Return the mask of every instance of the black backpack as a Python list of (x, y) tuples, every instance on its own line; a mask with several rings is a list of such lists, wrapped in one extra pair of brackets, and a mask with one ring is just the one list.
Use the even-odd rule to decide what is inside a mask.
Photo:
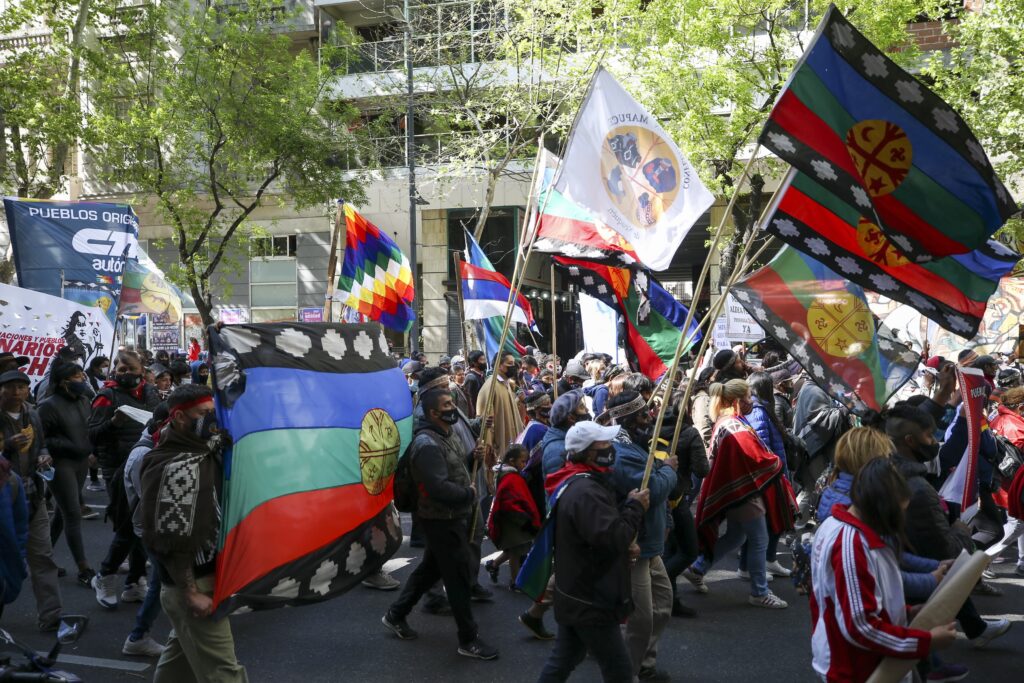
[(432, 432), (427, 429), (416, 434), (399, 458), (394, 476), (393, 485), (394, 504), (397, 510), (401, 512), (412, 513), (417, 511), (418, 503), (418, 489), (412, 473), (412, 462), (417, 442), (421, 437), (433, 441), (440, 446)]
[(1011, 480), (1024, 462), (1024, 457), (1016, 446), (1006, 438), (1000, 434), (993, 432), (996, 445), (996, 452), (994, 463), (1002, 477), (1007, 480)]

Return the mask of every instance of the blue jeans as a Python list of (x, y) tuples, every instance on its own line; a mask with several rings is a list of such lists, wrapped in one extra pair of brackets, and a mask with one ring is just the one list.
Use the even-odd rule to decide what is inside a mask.
[(147, 555), (152, 566), (148, 582), (147, 592), (141, 605), (137, 612), (135, 626), (128, 637), (132, 642), (142, 639), (151, 629), (156, 619), (162, 610), (160, 600), (160, 588), (161, 584), (156, 559), (147, 551)]
[(561, 683), (567, 680), (576, 667), (590, 654), (599, 665), (604, 683), (631, 683), (633, 679), (633, 666), (619, 625), (613, 622), (605, 625), (596, 626), (566, 625), (560, 624), (555, 645), (541, 673), (537, 683)]
[[(777, 558), (778, 543), (782, 535), (769, 532), (766, 553), (766, 562), (775, 562)], [(749, 541), (741, 547), (739, 555), (739, 563), (738, 568), (743, 571), (747, 571), (747, 557)]]
[(748, 567), (751, 585), (751, 596), (760, 597), (768, 593), (766, 573), (766, 553), (768, 542), (768, 531), (765, 517), (761, 516), (744, 523), (728, 522), (726, 533), (718, 539), (714, 546), (715, 558), (709, 563), (702, 554), (693, 565), (694, 569), (700, 573), (706, 573), (717, 560), (728, 555), (746, 542), (748, 546)]

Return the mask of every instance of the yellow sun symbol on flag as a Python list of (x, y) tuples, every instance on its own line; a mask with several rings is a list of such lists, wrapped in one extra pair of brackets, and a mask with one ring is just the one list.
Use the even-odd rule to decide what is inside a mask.
[(817, 294), (807, 310), (807, 324), (811, 336), (824, 352), (834, 357), (853, 357), (859, 355), (871, 345), (874, 334), (874, 326), (870, 311), (863, 300), (848, 291), (841, 290)]

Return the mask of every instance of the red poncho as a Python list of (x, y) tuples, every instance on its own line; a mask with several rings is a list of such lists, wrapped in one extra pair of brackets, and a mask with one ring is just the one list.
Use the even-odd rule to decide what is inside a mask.
[(501, 529), (497, 528), (496, 520), (500, 513), (511, 513), (518, 518), (522, 518), (524, 523), (528, 522), (534, 530), (539, 529), (541, 525), (541, 517), (525, 479), (519, 472), (509, 467), (503, 467), (504, 471), (499, 474), (499, 479), (487, 523), (489, 537), (496, 540), (500, 538)]
[(712, 555), (717, 538), (719, 526), (726, 511), (759, 494), (763, 497), (769, 531), (777, 534), (791, 527), (797, 510), (795, 498), (791, 485), (783, 474), (784, 467), (782, 461), (766, 447), (746, 421), (734, 416), (722, 416), (716, 423), (712, 437), (712, 460), (710, 472), (703, 482), (697, 503), (696, 522), (702, 551)]

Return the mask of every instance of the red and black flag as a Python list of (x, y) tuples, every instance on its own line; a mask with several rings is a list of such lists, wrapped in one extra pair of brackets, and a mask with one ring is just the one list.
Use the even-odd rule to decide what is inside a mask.
[(1022, 256), (995, 240), (990, 240), (979, 249), (922, 263), (911, 262), (897, 249), (880, 229), (857, 208), (805, 174), (792, 170), (778, 193), (776, 203), (765, 222), (765, 230), (797, 249), (808, 254), (858, 285), (910, 306), (957, 335), (970, 338), (976, 335), (985, 313), (988, 300), (995, 292), (1001, 278), (1009, 275)]
[(968, 125), (950, 106), (876, 48), (832, 5), (776, 102), (759, 139), (761, 144), (862, 212), (906, 257), (918, 263), (983, 248), (991, 235), (1018, 209)]

